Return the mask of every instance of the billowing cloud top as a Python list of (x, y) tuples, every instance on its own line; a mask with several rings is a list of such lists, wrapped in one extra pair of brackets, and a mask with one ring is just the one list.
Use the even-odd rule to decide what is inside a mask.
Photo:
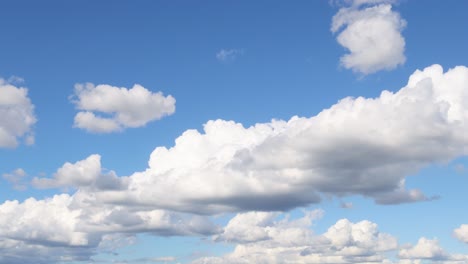
[(211, 212), (247, 210), (283, 210), (320, 201), (320, 194), (329, 194), (339, 196), (357, 194), (373, 198), (379, 204), (392, 204), (425, 200), (429, 199), (420, 190), (405, 190), (405, 178), (430, 164), (444, 162), (467, 153), (468, 139), (466, 135), (468, 120), (468, 109), (464, 103), (468, 98), (468, 67), (457, 67), (445, 73), (440, 65), (434, 65), (421, 71), (416, 71), (409, 79), (408, 85), (397, 92), (383, 91), (378, 98), (346, 98), (311, 118), (292, 117), (289, 121), (273, 121), (246, 128), (238, 123), (223, 120), (209, 121), (204, 127), (204, 133), (189, 129), (179, 137), (172, 148), (157, 147), (151, 155), (148, 169), (129, 176), (129, 189), (124, 195), (121, 191), (113, 195), (106, 192), (102, 199), (125, 203), (150, 204), (181, 211)]
[[(103, 84), (95, 86), (92, 84), (88, 83), (86, 84), (77, 84), (75, 87), (75, 93), (72, 101), (80, 111), (75, 115), (74, 126), (91, 132), (100, 133), (108, 133), (122, 130), (129, 127), (135, 128), (143, 126), (150, 122), (175, 113), (175, 100), (171, 95), (165, 96), (160, 92), (154, 93), (139, 85), (134, 85), (131, 89), (121, 88)], [(98, 112), (100, 116), (96, 115)]]
[(24, 138), (26, 144), (34, 144), (34, 136), (32, 128), (36, 122), (36, 118), (34, 112), (34, 106), (28, 96), (28, 90), (25, 88), (15, 86), (0, 78), (0, 148), (13, 148), (17, 146), (19, 138)]
[(405, 46), (405, 41), (401, 33), (406, 25), (406, 21), (402, 19), (398, 13), (392, 10), (391, 1), (383, 1), (355, 0), (350, 7), (341, 8), (333, 18), (331, 29), (333, 33), (339, 32), (337, 38), (338, 43), (350, 52), (340, 58), (341, 65), (356, 72), (366, 75), (382, 70), (391, 70), (404, 63), (406, 59), (404, 54)]

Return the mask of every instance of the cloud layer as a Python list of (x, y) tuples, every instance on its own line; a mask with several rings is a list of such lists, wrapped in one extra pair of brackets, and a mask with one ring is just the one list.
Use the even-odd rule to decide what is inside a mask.
[(75, 91), (72, 101), (80, 111), (76, 114), (74, 121), (74, 126), (95, 133), (109, 133), (119, 131), (129, 127), (133, 128), (144, 126), (148, 123), (174, 113), (175, 111), (175, 100), (171, 95), (165, 96), (160, 92), (154, 93), (139, 85), (134, 85), (131, 89), (121, 88), (103, 84), (95, 86), (89, 83), (84, 84), (76, 84)]
[[(322, 195), (333, 196), (360, 195), (373, 198), (377, 203), (386, 204), (429, 200), (420, 190), (406, 190), (404, 179), (427, 165), (445, 162), (467, 153), (468, 139), (466, 135), (468, 120), (468, 109), (464, 103), (468, 100), (468, 67), (459, 66), (445, 72), (438, 64), (411, 74), (407, 85), (396, 92), (383, 91), (378, 98), (345, 98), (329, 108), (310, 118), (294, 117), (287, 121), (276, 120), (246, 128), (232, 121), (217, 120), (206, 122), (203, 132), (188, 130), (177, 138), (172, 148), (158, 147), (151, 154), (147, 169), (121, 178), (115, 172), (103, 170), (99, 155), (95, 154), (75, 163), (67, 162), (49, 178), (34, 178), (33, 185), (42, 188), (70, 188), (77, 191), (72, 195), (65, 194), (42, 200), (8, 201), (0, 205), (0, 251), (9, 255), (1, 254), (0, 263), (42, 263), (60, 262), (64, 256), (72, 260), (89, 259), (110, 234), (133, 235), (140, 233), (151, 233), (157, 235), (213, 235), (216, 242), (237, 243), (236, 250), (227, 257), (203, 259), (206, 263), (281, 263), (285, 259), (298, 260), (294, 263), (418, 263), (422, 259), (429, 259), (443, 263), (466, 263), (466, 256), (452, 255), (440, 249), (436, 240), (422, 239), (415, 246), (399, 247), (392, 236), (380, 233), (375, 224), (368, 221), (353, 223), (345, 219), (339, 221), (322, 235), (316, 235), (310, 229), (311, 222), (320, 217), (320, 212), (311, 212), (299, 219), (291, 220), (271, 211), (281, 211), (319, 202)], [(246, 211), (234, 217), (222, 231), (211, 222), (208, 215)], [(385, 252), (399, 250), (397, 262), (385, 258)], [(465, 227), (461, 226), (453, 232), (460, 240), (465, 241)], [(23, 260), (30, 252), (39, 252), (39, 261)]]
[(9, 83), (2, 79), (0, 79), (0, 148), (13, 148), (18, 146), (20, 138), (28, 145), (33, 144), (34, 140), (33, 126), (36, 122), (36, 118), (34, 112), (34, 106), (28, 96), (28, 89), (21, 87), (17, 87)]
[(349, 51), (349, 53), (341, 57), (340, 61), (342, 66), (346, 68), (365, 75), (373, 73), (382, 70), (391, 70), (404, 63), (406, 59), (404, 54), (405, 46), (405, 41), (401, 33), (406, 25), (406, 21), (402, 19), (398, 13), (392, 10), (391, 1), (371, 1), (367, 0), (361, 1), (355, 0), (350, 7), (343, 7), (339, 11), (333, 18), (331, 29), (332, 33), (338, 33), (337, 38), (338, 43)]

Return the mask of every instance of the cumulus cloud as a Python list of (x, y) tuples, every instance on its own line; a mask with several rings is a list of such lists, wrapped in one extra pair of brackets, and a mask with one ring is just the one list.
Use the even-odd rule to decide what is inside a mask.
[(373, 73), (382, 70), (391, 70), (404, 63), (406, 59), (404, 54), (405, 48), (405, 40), (401, 33), (406, 25), (406, 21), (400, 17), (399, 13), (392, 10), (392, 1), (378, 0), (354, 0), (349, 7), (342, 7), (333, 18), (332, 22), (331, 31), (337, 34), (337, 39), (338, 43), (350, 52), (340, 58), (341, 65), (346, 68), (365, 75)]
[(445, 263), (449, 264), (456, 263), (468, 263), (468, 256), (460, 254), (450, 254), (445, 251), (439, 244), (438, 240), (434, 239), (428, 239), (423, 237), (418, 240), (417, 244), (413, 246), (409, 246), (405, 248), (401, 249), (398, 255), (401, 259), (410, 259), (418, 261), (425, 260), (430, 260), (436, 263)]
[(34, 112), (34, 106), (28, 96), (28, 90), (23, 87), (17, 87), (9, 83), (3, 79), (0, 79), (0, 148), (13, 148), (18, 146), (20, 140), (24, 140), (25, 144), (30, 145), (34, 143), (34, 139), (33, 126), (36, 122), (36, 118)]
[[(147, 233), (160, 236), (183, 235), (187, 236), (208, 235), (217, 232), (217, 227), (204, 217), (170, 212), (156, 209), (146, 210), (139, 208), (100, 204), (89, 192), (78, 191), (72, 196), (66, 194), (58, 195), (44, 200), (28, 199), (21, 203), (17, 201), (7, 201), (0, 205), (0, 263), (61, 263), (65, 261), (88, 261), (99, 250), (115, 250), (115, 245), (121, 243), (122, 238), (130, 237), (138, 233)], [(112, 241), (112, 247), (108, 244)]]
[(215, 240), (225, 239), (226, 242), (235, 242), (236, 246), (233, 252), (221, 257), (209, 257), (198, 259), (193, 263), (354, 263), (381, 262), (384, 258), (384, 253), (397, 248), (397, 241), (393, 236), (380, 232), (375, 223), (364, 221), (353, 223), (346, 219), (339, 220), (323, 234), (315, 234), (311, 228), (313, 222), (323, 214), (322, 210), (305, 211), (303, 218), (291, 219), (287, 216), (276, 213), (257, 212), (241, 213), (234, 217), (227, 225), (221, 235), (215, 236)]
[(461, 241), (461, 242), (468, 243), (468, 226), (467, 224), (463, 224), (458, 228), (454, 230), (454, 235), (457, 239)]
[(378, 98), (344, 98), (331, 107), (310, 118), (293, 117), (289, 121), (275, 120), (246, 128), (241, 124), (230, 121), (218, 120), (210, 121), (204, 125), (204, 131), (188, 130), (177, 138), (172, 148), (157, 147), (151, 155), (148, 169), (129, 176), (128, 181), (129, 187), (127, 192), (107, 192), (100, 198), (112, 203), (133, 203), (141, 205), (154, 205), (173, 210), (210, 213), (230, 211), (259, 210), (273, 211), (282, 210), (319, 202), (321, 195), (332, 195), (340, 197), (348, 195), (360, 195), (373, 198), (379, 204), (390, 204), (430, 200), (437, 197), (427, 197), (419, 190), (405, 188), (405, 179), (425, 166), (436, 163), (443, 163), (467, 153), (468, 140), (466, 136), (468, 113), (465, 103), (468, 99), (468, 67), (459, 66), (445, 73), (440, 65), (434, 65), (421, 71), (416, 71), (409, 79), (408, 84), (397, 92), (383, 91)]
[(90, 188), (103, 190), (112, 189), (123, 189), (126, 185), (126, 177), (119, 177), (112, 171), (105, 173), (101, 167), (101, 156), (97, 154), (93, 154), (84, 160), (77, 162), (73, 164), (68, 162), (64, 164), (61, 168), (59, 168), (52, 178), (43, 178), (35, 177), (32, 182), (33, 185), (38, 188), (56, 188), (60, 187), (69, 188)]
[(171, 95), (165, 96), (160, 92), (154, 93), (138, 84), (129, 89), (122, 87), (121, 88), (103, 84), (96, 86), (90, 83), (75, 85), (75, 92), (72, 100), (79, 112), (75, 115), (74, 126), (95, 133), (109, 133), (119, 131), (129, 127), (132, 128), (145, 126), (148, 123), (162, 118), (175, 112), (175, 100)]
[(244, 50), (240, 49), (222, 49), (216, 53), (216, 57), (218, 61), (224, 62), (228, 62), (236, 60), (238, 56), (240, 56), (244, 54)]

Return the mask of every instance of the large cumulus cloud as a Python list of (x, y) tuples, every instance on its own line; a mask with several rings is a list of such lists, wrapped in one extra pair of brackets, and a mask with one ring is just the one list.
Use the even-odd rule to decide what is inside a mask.
[(433, 65), (410, 76), (408, 84), (397, 92), (383, 91), (378, 98), (345, 98), (329, 108), (310, 118), (294, 117), (287, 121), (277, 120), (248, 127), (232, 121), (216, 120), (205, 123), (203, 132), (188, 130), (177, 138), (172, 148), (157, 147), (151, 155), (148, 169), (129, 176), (127, 192), (107, 192), (100, 197), (108, 202), (153, 205), (174, 210), (211, 213), (215, 212), (253, 210), (283, 210), (317, 202), (322, 194), (340, 196), (357, 194), (372, 198), (379, 204), (391, 204), (426, 200), (431, 199), (417, 189), (406, 190), (405, 179), (427, 165), (445, 162), (467, 153), (468, 138), (466, 134), (468, 117), (468, 110), (465, 103), (468, 99), (468, 68), (461, 66), (444, 72), (441, 66)]

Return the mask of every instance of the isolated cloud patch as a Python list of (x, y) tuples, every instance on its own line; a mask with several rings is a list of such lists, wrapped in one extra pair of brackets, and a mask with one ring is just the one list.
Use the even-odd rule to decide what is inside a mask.
[(120, 131), (126, 128), (144, 127), (147, 123), (163, 118), (162, 117), (175, 113), (175, 100), (171, 95), (165, 96), (160, 92), (154, 93), (140, 85), (136, 84), (132, 88), (118, 87), (103, 84), (96, 86), (90, 83), (75, 85), (75, 92), (72, 101), (79, 111), (76, 115), (74, 121), (74, 126), (95, 133), (108, 133)]
[(331, 29), (332, 33), (338, 33), (337, 38), (338, 43), (350, 52), (340, 58), (340, 62), (343, 67), (365, 75), (373, 73), (382, 70), (391, 70), (404, 63), (406, 59), (404, 54), (405, 48), (405, 40), (401, 33), (406, 25), (406, 21), (400, 17), (399, 13), (392, 10), (391, 1), (372, 1), (366, 0), (364, 1), (354, 0), (350, 6), (341, 8), (333, 18)]
[(463, 242), (468, 244), (468, 224), (463, 224), (458, 228), (454, 230), (454, 236), (459, 240)]
[(242, 49), (222, 49), (216, 53), (216, 57), (218, 61), (223, 62), (230, 62), (236, 60), (237, 58), (238, 57), (244, 54), (244, 50)]
[(13, 148), (18, 146), (20, 140), (24, 140), (25, 144), (29, 145), (34, 143), (34, 139), (33, 126), (36, 122), (36, 118), (34, 112), (34, 106), (28, 96), (28, 90), (23, 87), (17, 87), (9, 83), (3, 79), (0, 79), (0, 148)]

